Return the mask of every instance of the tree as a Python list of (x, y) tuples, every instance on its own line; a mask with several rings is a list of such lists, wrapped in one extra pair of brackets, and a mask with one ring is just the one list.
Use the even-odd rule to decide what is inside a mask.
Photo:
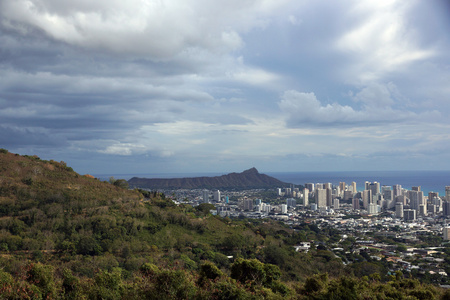
[(123, 189), (128, 189), (129, 187), (129, 186), (128, 182), (124, 179), (119, 179), (114, 181), (113, 185), (119, 187)]

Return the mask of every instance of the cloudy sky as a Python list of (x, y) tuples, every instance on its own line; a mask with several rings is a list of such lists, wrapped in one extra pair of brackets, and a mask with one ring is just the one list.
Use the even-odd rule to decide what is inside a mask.
[(450, 170), (450, 5), (448, 0), (348, 0), (336, 1), (314, 0), (236, 0), (220, 1), (198, 0), (75, 0), (0, 0), (0, 147), (19, 154), (37, 155), (44, 159), (64, 160), (79, 173), (114, 173), (239, 172), (254, 166), (261, 172), (288, 171), (387, 170)]

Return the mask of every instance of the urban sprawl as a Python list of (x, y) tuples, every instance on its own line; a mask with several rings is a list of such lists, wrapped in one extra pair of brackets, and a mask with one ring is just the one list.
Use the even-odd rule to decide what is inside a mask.
[[(177, 204), (187, 203), (196, 206), (206, 202), (215, 206), (210, 212), (222, 217), (264, 219), (268, 218), (280, 221), (295, 228), (302, 224), (309, 224), (321, 229), (328, 227), (338, 231), (340, 238), (328, 244), (320, 241), (306, 241), (295, 247), (295, 251), (308, 251), (310, 247), (321, 245), (333, 251), (345, 264), (358, 261), (354, 258), (362, 255), (373, 260), (385, 259), (390, 263), (391, 271), (402, 271), (419, 273), (423, 276), (433, 276), (435, 282), (441, 282), (447, 276), (444, 258), (444, 244), (450, 240), (450, 228), (447, 224), (450, 214), (450, 186), (445, 186), (445, 196), (435, 192), (430, 192), (425, 196), (419, 185), (408, 190), (399, 185), (382, 186), (377, 182), (365, 182), (365, 189), (359, 192), (354, 181), (350, 185), (340, 181), (339, 186), (328, 183), (307, 183), (302, 187), (279, 188), (274, 190), (214, 191), (206, 190), (176, 190), (164, 191)], [(344, 244), (348, 245), (350, 240), (352, 247), (343, 247)]]

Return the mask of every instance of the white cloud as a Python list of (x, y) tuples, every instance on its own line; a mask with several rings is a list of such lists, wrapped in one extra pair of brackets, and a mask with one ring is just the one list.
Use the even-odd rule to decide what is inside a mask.
[(373, 85), (365, 88), (354, 97), (355, 100), (361, 101), (365, 104), (361, 110), (357, 110), (347, 105), (341, 105), (337, 103), (323, 105), (316, 97), (314, 93), (305, 93), (292, 90), (284, 92), (281, 99), (278, 103), (281, 110), (286, 116), (288, 126), (292, 127), (313, 126), (360, 126), (387, 125), (391, 123), (403, 122), (410, 123), (420, 123), (430, 119), (437, 123), (440, 118), (440, 113), (436, 111), (424, 112), (419, 114), (405, 110), (396, 110), (391, 107), (394, 103), (389, 89), (394, 89), (393, 85), (386, 86), (380, 85)]
[(351, 28), (337, 39), (336, 46), (339, 50), (354, 56), (355, 61), (351, 68), (352, 77), (350, 80), (365, 84), (379, 79), (387, 73), (396, 71), (402, 66), (410, 63), (428, 58), (434, 54), (433, 49), (423, 49), (418, 43), (415, 31), (411, 28), (406, 19), (407, 11), (414, 2), (396, 1), (371, 1), (368, 0), (356, 2), (352, 11), (348, 17), (351, 18), (359, 17), (360, 21), (359, 25)]
[(266, 17), (279, 7), (284, 5), (284, 1), (228, 1), (224, 3), (215, 3), (199, 0), (148, 1), (144, 0), (116, 1), (73, 1), (65, 2), (49, 0), (6, 0), (1, 2), (1, 12), (4, 24), (21, 31), (28, 26), (41, 30), (53, 38), (73, 45), (119, 53), (137, 54), (155, 59), (168, 59), (190, 48), (203, 48), (213, 52), (224, 53), (238, 49), (243, 45), (239, 32), (244, 32), (256, 26), (263, 24)]

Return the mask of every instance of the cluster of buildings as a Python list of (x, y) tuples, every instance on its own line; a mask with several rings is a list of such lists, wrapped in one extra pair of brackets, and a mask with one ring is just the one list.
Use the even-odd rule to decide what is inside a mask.
[(319, 210), (326, 211), (332, 208), (335, 210), (339, 209), (342, 203), (350, 203), (354, 211), (363, 211), (369, 214), (374, 215), (387, 210), (394, 210), (396, 218), (402, 218), (407, 221), (410, 220), (415, 220), (419, 217), (441, 215), (450, 216), (450, 186), (445, 186), (445, 196), (440, 197), (438, 192), (430, 192), (425, 196), (420, 186), (412, 187), (411, 190), (403, 189), (401, 185), (385, 186), (381, 186), (379, 182), (370, 182), (366, 181), (364, 191), (357, 191), (356, 181), (348, 185), (344, 182), (340, 182), (339, 185), (334, 186), (330, 183), (306, 183), (303, 191), (294, 188), (278, 189), (278, 195), (288, 195), (293, 197), (302, 199), (303, 207), (313, 210)]

